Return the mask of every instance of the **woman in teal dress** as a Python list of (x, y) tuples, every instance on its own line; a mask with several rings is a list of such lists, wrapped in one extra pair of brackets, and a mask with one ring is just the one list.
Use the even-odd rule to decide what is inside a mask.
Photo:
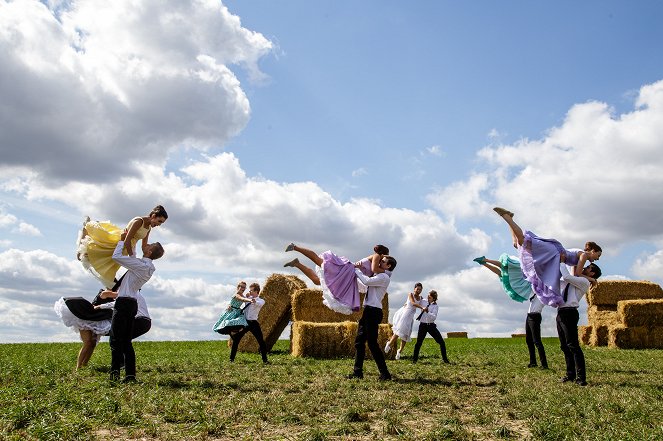
[(237, 290), (225, 312), (219, 317), (213, 328), (214, 331), (220, 334), (226, 334), (230, 335), (234, 332), (248, 326), (248, 324), (242, 310), (244, 303), (250, 303), (253, 299), (243, 296), (243, 293), (246, 289), (246, 284), (244, 281), (240, 281), (237, 286)]
[(520, 261), (516, 258), (505, 253), (503, 253), (498, 260), (487, 259), (483, 256), (474, 259), (474, 261), (490, 270), (499, 277), (502, 287), (509, 297), (514, 300), (521, 303), (529, 299), (533, 293), (531, 289), (531, 283), (525, 279), (521, 269)]

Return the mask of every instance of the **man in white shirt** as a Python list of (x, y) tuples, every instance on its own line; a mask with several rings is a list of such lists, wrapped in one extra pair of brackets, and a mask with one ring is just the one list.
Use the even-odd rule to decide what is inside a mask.
[(265, 300), (260, 297), (260, 285), (257, 283), (252, 283), (249, 287), (249, 291), (248, 296), (253, 300), (243, 309), (243, 313), (247, 321), (248, 325), (236, 333), (232, 337), (232, 347), (230, 355), (230, 361), (234, 362), (236, 354), (240, 341), (247, 332), (251, 332), (254, 336), (259, 344), (259, 348), (263, 363), (268, 363), (266, 343), (264, 341), (262, 332), (258, 320), (259, 311), (265, 305)]
[(378, 329), (383, 316), (382, 301), (390, 282), (391, 273), (395, 269), (397, 262), (392, 256), (384, 256), (381, 260), (379, 266), (385, 271), (370, 277), (366, 276), (356, 267), (355, 272), (357, 277), (368, 289), (364, 299), (363, 311), (362, 316), (358, 323), (358, 330), (355, 342), (356, 353), (353, 373), (346, 378), (363, 378), (363, 364), (365, 357), (365, 345), (367, 344), (380, 372), (379, 381), (391, 380), (391, 376), (388, 370), (384, 356), (378, 342)]
[(556, 318), (557, 328), (561, 349), (564, 354), (566, 366), (566, 374), (560, 382), (569, 382), (574, 381), (581, 386), (586, 386), (585, 358), (579, 342), (577, 325), (579, 320), (578, 307), (581, 299), (601, 275), (601, 270), (596, 264), (592, 263), (584, 268), (581, 276), (572, 276), (566, 264), (560, 263), (561, 278), (560, 291), (563, 297), (564, 303), (558, 307), (558, 313)]
[(439, 309), (437, 302), (438, 293), (434, 290), (431, 290), (428, 295), (426, 302), (425, 308), (417, 318), (420, 322), (413, 357), (413, 363), (418, 362), (419, 353), (420, 349), (427, 334), (430, 334), (439, 345), (443, 362), (448, 364), (450, 363), (447, 356), (445, 343), (435, 323)]
[(155, 270), (152, 261), (162, 257), (164, 250), (160, 243), (147, 244), (144, 248), (143, 258), (138, 258), (134, 255), (122, 255), (126, 233), (124, 231), (115, 249), (112, 257), (114, 261), (128, 270), (124, 276), (117, 292), (118, 293), (113, 310), (110, 333), (111, 363), (110, 381), (118, 381), (122, 364), (126, 365), (124, 382), (135, 382), (135, 353), (131, 341), (133, 329), (133, 323), (138, 311), (138, 292), (151, 277)]
[(525, 324), (526, 336), (525, 340), (528, 348), (529, 356), (529, 361), (528, 368), (537, 368), (536, 354), (535, 349), (539, 351), (538, 352), (541, 364), (541, 369), (548, 369), (547, 360), (544, 347), (541, 338), (541, 333), (542, 311), (545, 305), (540, 300), (536, 294), (533, 293), (529, 300), (530, 304)]

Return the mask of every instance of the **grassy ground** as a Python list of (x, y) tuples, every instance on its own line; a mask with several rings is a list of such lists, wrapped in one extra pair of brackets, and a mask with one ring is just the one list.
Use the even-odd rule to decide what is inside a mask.
[(168, 440), (191, 439), (284, 439), (301, 440), (356, 439), (478, 440), (489, 439), (595, 440), (663, 440), (663, 351), (634, 351), (585, 348), (589, 387), (558, 383), (563, 373), (563, 360), (556, 338), (544, 339), (552, 370), (527, 369), (527, 352), (523, 339), (448, 339), (447, 346), (452, 365), (442, 365), (435, 342), (426, 339), (419, 363), (411, 364), (412, 343), (406, 347), (404, 360), (387, 362), (396, 381), (379, 383), (374, 362), (367, 360), (364, 380), (345, 380), (344, 375), (351, 372), (351, 359), (327, 360), (299, 359), (289, 356), (287, 341), (279, 341), (270, 357), (271, 364), (263, 366), (257, 354), (239, 354), (234, 365), (228, 362), (229, 351), (224, 342), (136, 342), (139, 385), (112, 385), (107, 381), (110, 356), (107, 343), (100, 344), (88, 368), (73, 372), (79, 344), (32, 344), (0, 345), (0, 439), (150, 439)]

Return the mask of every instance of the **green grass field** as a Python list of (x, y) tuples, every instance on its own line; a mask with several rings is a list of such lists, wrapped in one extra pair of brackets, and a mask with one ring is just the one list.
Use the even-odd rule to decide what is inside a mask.
[(523, 338), (515, 339), (447, 339), (447, 348), (452, 365), (442, 365), (435, 342), (426, 339), (419, 363), (411, 364), (412, 343), (407, 345), (404, 360), (387, 362), (395, 381), (378, 383), (375, 364), (367, 359), (364, 380), (346, 380), (343, 376), (351, 372), (352, 360), (297, 359), (289, 356), (288, 341), (279, 341), (270, 357), (271, 365), (262, 365), (258, 354), (239, 354), (234, 364), (229, 363), (225, 341), (183, 342), (135, 342), (139, 384), (111, 385), (107, 379), (110, 356), (107, 342), (99, 346), (86, 370), (73, 371), (79, 344), (0, 344), (0, 433), (2, 439), (143, 439), (154, 440), (205, 439), (281, 439), (304, 440), (346, 439), (461, 440), (507, 439), (577, 440), (663, 440), (663, 351), (649, 350), (635, 351), (585, 348), (589, 387), (558, 383), (563, 373), (563, 358), (556, 338), (544, 338), (551, 370), (527, 369), (527, 352)]

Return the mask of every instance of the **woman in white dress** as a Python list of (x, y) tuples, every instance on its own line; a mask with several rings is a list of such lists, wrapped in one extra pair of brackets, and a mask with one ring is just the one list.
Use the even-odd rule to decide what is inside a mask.
[(417, 282), (414, 286), (414, 291), (409, 294), (405, 305), (397, 310), (393, 318), (393, 323), (392, 328), (393, 334), (386, 344), (384, 349), (386, 353), (390, 352), (392, 346), (396, 344), (397, 340), (401, 338), (400, 347), (397, 351), (395, 358), (400, 359), (401, 353), (405, 346), (411, 339), (411, 335), (415, 313), (419, 309), (424, 310), (420, 303), (422, 299), (421, 293), (423, 289), (422, 283)]

